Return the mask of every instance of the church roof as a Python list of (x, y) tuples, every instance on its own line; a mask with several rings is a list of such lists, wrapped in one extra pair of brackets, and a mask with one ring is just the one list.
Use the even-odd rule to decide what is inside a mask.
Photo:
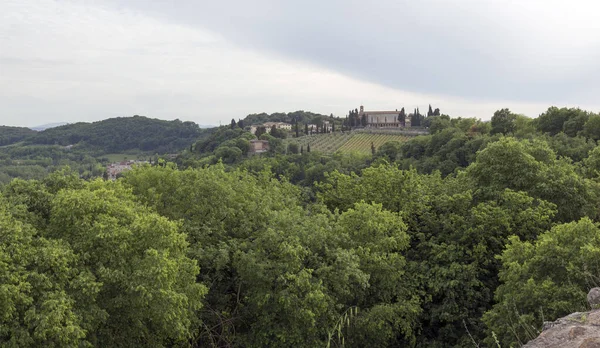
[(372, 114), (389, 114), (396, 115), (400, 113), (400, 111), (371, 111), (367, 110), (362, 113), (367, 114), (369, 115)]

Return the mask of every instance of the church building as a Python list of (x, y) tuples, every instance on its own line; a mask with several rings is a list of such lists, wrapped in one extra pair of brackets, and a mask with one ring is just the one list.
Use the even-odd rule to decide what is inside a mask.
[(400, 111), (397, 110), (393, 111), (370, 111), (364, 110), (364, 106), (361, 105), (358, 113), (358, 117), (362, 120), (366, 118), (366, 127), (373, 128), (407, 128), (411, 127), (411, 122), (410, 118), (405, 113), (403, 109)]

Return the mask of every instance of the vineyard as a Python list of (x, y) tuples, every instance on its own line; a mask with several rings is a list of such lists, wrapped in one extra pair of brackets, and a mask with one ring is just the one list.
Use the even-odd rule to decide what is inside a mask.
[(412, 137), (399, 134), (378, 134), (356, 133), (335, 133), (333, 134), (324, 134), (305, 136), (298, 138), (288, 139), (287, 143), (294, 142), (301, 146), (306, 150), (309, 143), (312, 151), (327, 153), (333, 153), (337, 151), (367, 154), (371, 154), (371, 144), (378, 148), (385, 143), (391, 141), (403, 142)]
[(359, 134), (355, 134), (337, 150), (344, 152), (371, 153), (371, 143), (377, 149), (382, 145), (388, 142), (393, 141), (402, 142), (406, 141), (411, 137), (404, 135), (382, 134)]

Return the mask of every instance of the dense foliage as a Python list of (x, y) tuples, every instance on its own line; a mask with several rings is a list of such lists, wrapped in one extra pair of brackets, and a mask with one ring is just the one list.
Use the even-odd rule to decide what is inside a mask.
[(92, 123), (83, 123), (83, 122), (56, 127), (45, 130), (28, 139), (32, 144), (69, 145), (79, 144), (92, 149), (98, 149), (106, 153), (116, 153), (134, 149), (145, 151), (162, 153), (177, 152), (187, 147), (201, 135), (202, 131), (194, 122), (167, 121), (138, 116), (109, 119)]
[(11, 144), (16, 143), (36, 134), (35, 131), (28, 128), (22, 127), (18, 127), (0, 126), (0, 146), (10, 145)]
[(166, 121), (137, 116), (133, 117), (115, 118), (93, 123), (77, 123), (57, 127), (38, 132), (26, 128), (12, 127), (0, 127), (0, 183), (7, 183), (14, 178), (29, 179), (42, 179), (51, 173), (67, 166), (79, 173), (82, 178), (91, 178), (102, 177), (108, 163), (128, 159), (148, 160), (157, 156), (181, 151), (200, 139), (210, 135), (213, 129), (200, 129), (194, 122)]
[(260, 135), (272, 145), (271, 153), (247, 157), (249, 141), (255, 137), (239, 126), (222, 127), (184, 151), (176, 164), (161, 162), (134, 169), (115, 182), (80, 179), (78, 173), (57, 172), (42, 180), (14, 180), (2, 188), (0, 207), (0, 345), (59, 346), (367, 347), (411, 346), (426, 347), (517, 346), (538, 335), (544, 322), (584, 308), (586, 292), (598, 283), (600, 239), (600, 151), (594, 131), (598, 115), (575, 109), (550, 108), (536, 120), (504, 110), (497, 111), (489, 122), (438, 115), (433, 111), (421, 121), (429, 125), (432, 134), (382, 145), (373, 155), (325, 154), (284, 147), (282, 140), (267, 134)]

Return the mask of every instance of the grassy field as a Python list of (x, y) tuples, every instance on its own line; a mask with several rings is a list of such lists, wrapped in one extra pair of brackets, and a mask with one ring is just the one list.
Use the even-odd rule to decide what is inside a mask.
[(412, 137), (399, 134), (376, 134), (358, 133), (347, 133), (323, 134), (300, 137), (286, 140), (288, 143), (293, 142), (297, 143), (306, 150), (309, 143), (311, 150), (326, 153), (332, 153), (339, 151), (346, 153), (352, 153), (371, 154), (371, 143), (377, 148), (387, 142), (392, 141), (404, 142)]

